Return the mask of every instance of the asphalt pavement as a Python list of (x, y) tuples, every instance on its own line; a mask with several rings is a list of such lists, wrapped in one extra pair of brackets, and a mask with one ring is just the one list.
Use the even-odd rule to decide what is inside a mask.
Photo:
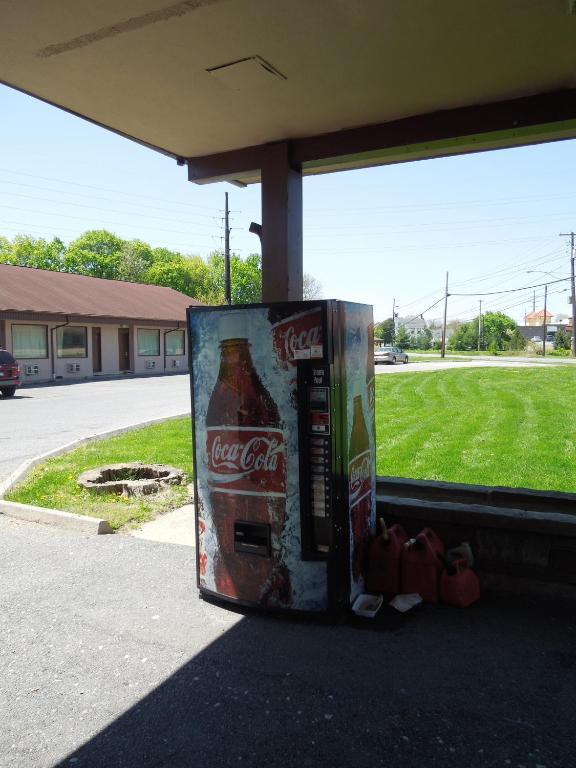
[(165, 376), (100, 380), (20, 388), (13, 399), (0, 398), (0, 482), (5, 479), (24, 461), (81, 438), (103, 431), (116, 429), (150, 419), (165, 418), (190, 411), (189, 375), (185, 374)]
[(237, 612), (199, 600), (195, 587), (194, 548), (153, 542), (122, 535), (88, 537), (0, 517), (0, 767), (7, 768), (171, 768), (249, 766), (368, 768), (463, 768), (567, 768), (573, 764), (574, 692), (576, 688), (575, 618), (572, 603), (485, 596), (468, 610), (423, 605), (403, 616), (386, 607), (378, 619), (333, 623)]

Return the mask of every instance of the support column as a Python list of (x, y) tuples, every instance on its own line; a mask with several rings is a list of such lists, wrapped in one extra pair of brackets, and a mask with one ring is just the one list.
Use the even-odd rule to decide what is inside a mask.
[(293, 168), (290, 163), (288, 142), (284, 142), (268, 146), (261, 171), (262, 217), (262, 302), (301, 300), (303, 288), (302, 189), (302, 175), (301, 168)]
[(0, 318), (0, 348), (2, 348), (6, 349), (6, 342), (7, 344), (6, 337), (6, 322), (4, 319)]

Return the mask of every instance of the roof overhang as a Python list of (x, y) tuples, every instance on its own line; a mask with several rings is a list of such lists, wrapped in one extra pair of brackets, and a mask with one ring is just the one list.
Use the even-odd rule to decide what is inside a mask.
[(576, 20), (574, 0), (410, 0), (291, 0), (186, 0), (171, 3), (167, 0), (52, 0), (29, 0), (25, 3), (3, 3), (0, 9), (0, 81), (189, 164), (191, 180), (202, 182), (225, 179), (245, 184), (259, 180), (268, 145), (288, 141), (291, 163), (310, 174), (576, 137)]

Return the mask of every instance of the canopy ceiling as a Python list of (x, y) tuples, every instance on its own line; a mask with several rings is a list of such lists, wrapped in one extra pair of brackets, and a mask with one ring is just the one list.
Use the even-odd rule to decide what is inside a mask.
[[(570, 93), (569, 108), (545, 110), (531, 124), (548, 123), (547, 127), (499, 139), (502, 145), (576, 136), (574, 99), (571, 90), (576, 88), (576, 20), (574, 0), (243, 0), (193, 0), (172, 3), (168, 0), (26, 0), (0, 0), (0, 81), (178, 158), (199, 158), (283, 140), (302, 140), (463, 107), (475, 107), (558, 91)], [(397, 151), (372, 151), (356, 161), (348, 156), (362, 151), (361, 143), (334, 153), (310, 150), (303, 156), (304, 171), (313, 172), (405, 159), (401, 134)], [(430, 147), (423, 148), (424, 155), (447, 154), (455, 148)], [(456, 152), (474, 149), (473, 140), (466, 140)], [(245, 173), (246, 181), (256, 180), (256, 176)]]

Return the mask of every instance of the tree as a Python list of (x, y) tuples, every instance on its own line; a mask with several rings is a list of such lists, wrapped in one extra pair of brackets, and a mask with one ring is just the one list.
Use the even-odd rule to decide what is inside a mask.
[(512, 351), (517, 351), (525, 349), (527, 342), (526, 338), (521, 333), (517, 327), (510, 333), (507, 348)]
[(395, 344), (401, 348), (410, 349), (412, 342), (412, 338), (410, 334), (403, 325), (398, 330), (395, 335)]
[[(262, 291), (261, 258), (260, 254), (251, 254), (244, 260), (236, 254), (232, 254), (230, 258), (231, 286), (231, 296), (233, 304), (257, 303), (261, 301)], [(210, 292), (218, 300), (213, 303), (224, 304), (224, 255), (220, 252), (215, 252), (210, 255), (207, 265), (210, 273)]]
[(374, 335), (376, 339), (380, 340), (389, 345), (394, 343), (395, 333), (394, 321), (391, 317), (381, 322), (375, 324), (374, 329)]
[(118, 278), (124, 280), (132, 282), (143, 282), (147, 271), (153, 263), (153, 252), (150, 246), (146, 243), (139, 240), (131, 240), (123, 244), (121, 248), (118, 269)]
[(7, 238), (0, 238), (0, 262), (23, 266), (57, 271), (62, 269), (65, 247), (63, 242), (58, 238), (54, 238), (49, 242), (41, 238), (36, 238), (26, 235), (16, 235), (11, 243)]
[(496, 350), (503, 350), (507, 348), (512, 334), (517, 328), (515, 321), (513, 319), (501, 312), (488, 312), (483, 315), (482, 321), (483, 327), (483, 337), (488, 346), (495, 344)]
[(215, 304), (222, 303), (219, 296), (213, 294), (211, 289), (210, 272), (208, 266), (199, 256), (185, 257), (176, 253), (172, 253), (169, 259), (155, 261), (144, 274), (144, 282), (172, 288), (191, 297), (208, 304)]
[(452, 350), (463, 351), (468, 351), (477, 349), (478, 343), (478, 324), (477, 319), (467, 323), (461, 323), (448, 340), (447, 347)]
[(303, 273), (303, 300), (310, 300), (322, 297), (322, 286), (318, 280), (308, 273)]
[(571, 350), (571, 338), (569, 333), (564, 329), (560, 328), (555, 334), (554, 339), (554, 348), (558, 349)]
[(126, 244), (121, 238), (105, 230), (91, 230), (84, 233), (70, 244), (64, 255), (63, 263), (64, 271), (108, 279), (119, 279), (122, 247)]
[(416, 335), (414, 345), (416, 349), (428, 350), (431, 346), (432, 340), (432, 330), (426, 328), (419, 331)]
[[(25, 235), (17, 235), (13, 240), (0, 236), (0, 262), (110, 279), (159, 285), (172, 288), (204, 303), (215, 305), (224, 303), (224, 260), (222, 253), (214, 252), (206, 261), (199, 256), (187, 256), (166, 248), (153, 248), (147, 243), (137, 239), (127, 241), (106, 230), (90, 230), (77, 237), (67, 248), (58, 237), (50, 241)], [(262, 288), (261, 259), (260, 254), (251, 254), (245, 260), (233, 253), (231, 260), (232, 300), (234, 304), (255, 303), (261, 301)], [(310, 292), (317, 292), (321, 286), (309, 275)]]

